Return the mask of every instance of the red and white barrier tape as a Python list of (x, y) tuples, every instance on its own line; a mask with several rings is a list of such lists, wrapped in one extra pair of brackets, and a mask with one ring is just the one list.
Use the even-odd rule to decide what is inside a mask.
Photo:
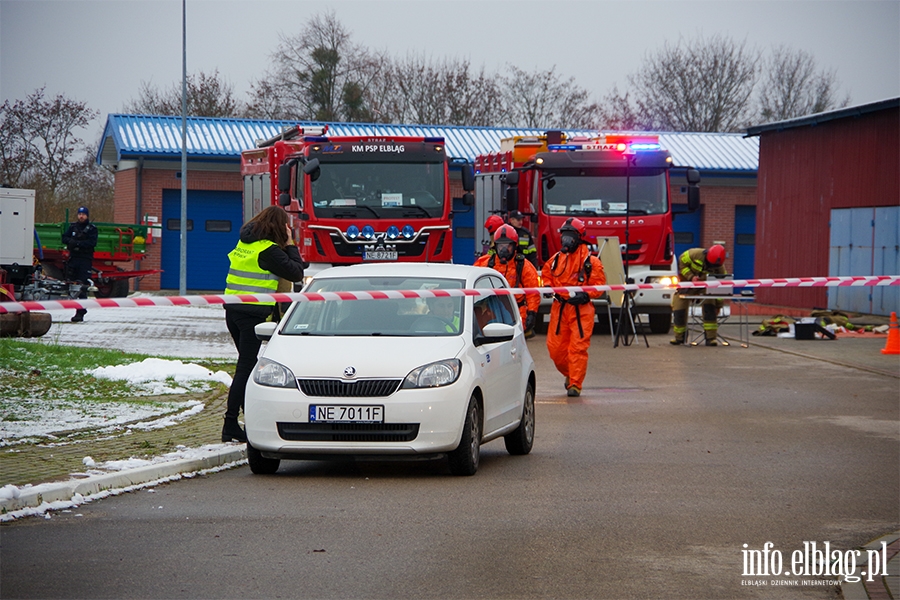
[[(232, 304), (251, 302), (273, 302), (390, 299), (467, 296), (481, 296), (495, 294), (552, 294), (557, 293), (656, 290), (675, 288), (662, 284), (625, 284), (611, 285), (553, 288), (467, 289), (400, 290), (345, 292), (299, 293), (286, 293), (247, 295), (148, 296), (128, 298), (117, 298), (46, 301), (0, 302), (0, 314), (41, 310), (160, 306), (202, 306)], [(697, 289), (721, 287), (757, 288), (770, 287), (851, 287), (900, 286), (900, 275), (886, 276), (820, 277), (740, 280), (717, 280), (702, 282), (679, 282), (679, 289), (693, 288)]]

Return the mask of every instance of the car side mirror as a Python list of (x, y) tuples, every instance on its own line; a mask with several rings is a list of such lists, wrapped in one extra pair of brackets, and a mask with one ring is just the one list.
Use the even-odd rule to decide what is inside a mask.
[(254, 332), (257, 338), (262, 341), (269, 341), (275, 332), (278, 324), (273, 322), (265, 322), (256, 325), (254, 328)]
[(463, 190), (467, 192), (470, 192), (474, 190), (474, 174), (473, 167), (468, 164), (464, 164), (461, 169), (461, 174)]
[(479, 346), (491, 343), (498, 343), (512, 340), (515, 333), (515, 327), (504, 323), (490, 323), (484, 326), (481, 335), (477, 336), (473, 342), (475, 346)]
[(285, 163), (280, 166), (278, 170), (277, 181), (277, 187), (280, 192), (290, 192), (291, 176), (291, 163)]

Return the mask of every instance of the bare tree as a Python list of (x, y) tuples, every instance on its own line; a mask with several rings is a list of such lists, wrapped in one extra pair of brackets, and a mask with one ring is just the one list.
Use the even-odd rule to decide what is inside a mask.
[(656, 53), (647, 56), (641, 69), (629, 77), (632, 98), (623, 97), (607, 98), (607, 105), (612, 105), (612, 114), (623, 114), (635, 117), (633, 122), (643, 129), (670, 131), (725, 132), (741, 130), (751, 119), (752, 94), (758, 78), (760, 59), (759, 51), (747, 48), (746, 42), (738, 43), (729, 38), (717, 35), (709, 39), (700, 38), (691, 42), (680, 41), (674, 47), (667, 43)]
[(839, 84), (834, 70), (818, 69), (816, 61), (812, 55), (802, 50), (795, 50), (783, 45), (774, 48), (764, 65), (764, 75), (759, 96), (759, 121), (764, 122), (778, 121), (826, 111), (846, 106), (850, 100), (849, 95), (838, 100)]
[(503, 90), (507, 114), (506, 125), (521, 127), (574, 128), (582, 127), (587, 128), (594, 127), (599, 118), (599, 105), (590, 101), (589, 92), (577, 85), (574, 78), (563, 80), (557, 72), (555, 66), (546, 71), (537, 70), (529, 73), (513, 65), (508, 65), (508, 73), (503, 79)]
[(301, 33), (293, 37), (281, 35), (279, 44), (272, 56), (274, 66), (261, 80), (254, 82), (249, 114), (256, 116), (334, 121), (366, 120), (372, 117), (366, 103), (368, 89), (381, 72), (381, 57), (352, 42), (350, 34), (339, 21), (333, 10), (313, 16)]
[(505, 113), (500, 86), (496, 83), (495, 78), (485, 73), (484, 66), (476, 72), (467, 59), (448, 59), (436, 60), (422, 55), (410, 54), (405, 59), (392, 62), (377, 86), (372, 86), (370, 103), (381, 121), (427, 124), (441, 124), (483, 126), (494, 125)]
[[(202, 71), (187, 76), (186, 85), (187, 114), (192, 116), (213, 117), (236, 117), (247, 112), (247, 106), (234, 96), (234, 86), (220, 75), (217, 68), (211, 74)], [(124, 105), (123, 111), (129, 113), (155, 115), (180, 115), (182, 111), (182, 84), (180, 80), (164, 90), (148, 82), (143, 82), (138, 96)]]
[(612, 90), (604, 97), (600, 104), (598, 129), (617, 131), (644, 131), (652, 129), (650, 124), (646, 122), (637, 114), (635, 104), (631, 101), (629, 93), (621, 94), (615, 85)]
[[(54, 221), (63, 219), (66, 207), (75, 207), (85, 204), (92, 206), (92, 216), (103, 215), (107, 205), (111, 216), (113, 191), (112, 175), (94, 164), (94, 153), (77, 135), (77, 131), (88, 127), (98, 114), (84, 103), (59, 95), (47, 99), (43, 86), (27, 96), (25, 100), (5, 101), (0, 108), (0, 175), (4, 186), (32, 189), (36, 190), (36, 220), (41, 221)], [(93, 206), (98, 207), (99, 213), (93, 213)]]

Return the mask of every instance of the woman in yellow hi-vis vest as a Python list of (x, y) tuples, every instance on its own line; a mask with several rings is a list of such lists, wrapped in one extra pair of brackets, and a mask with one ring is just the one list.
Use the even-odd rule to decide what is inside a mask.
[[(293, 282), (302, 281), (305, 264), (293, 242), (287, 213), (279, 206), (269, 206), (242, 227), (238, 244), (229, 254), (230, 266), (226, 281), (225, 294), (243, 294), (276, 293), (280, 278)], [(238, 422), (239, 411), (243, 409), (245, 389), (256, 362), (261, 343), (256, 337), (254, 327), (270, 318), (275, 308), (275, 302), (225, 304), (226, 323), (239, 355), (232, 384), (229, 391), (222, 435), (222, 442), (233, 441), (246, 442), (246, 434)]]

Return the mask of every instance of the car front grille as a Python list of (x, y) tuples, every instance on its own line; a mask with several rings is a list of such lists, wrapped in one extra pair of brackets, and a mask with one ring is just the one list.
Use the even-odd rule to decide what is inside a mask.
[(384, 397), (389, 396), (395, 392), (401, 383), (400, 379), (380, 380), (357, 380), (353, 382), (349, 382), (336, 379), (297, 379), (300, 389), (306, 396), (325, 397)]
[(409, 442), (416, 439), (420, 424), (385, 423), (304, 423), (278, 422), (277, 426), (280, 438), (289, 441), (357, 442)]

